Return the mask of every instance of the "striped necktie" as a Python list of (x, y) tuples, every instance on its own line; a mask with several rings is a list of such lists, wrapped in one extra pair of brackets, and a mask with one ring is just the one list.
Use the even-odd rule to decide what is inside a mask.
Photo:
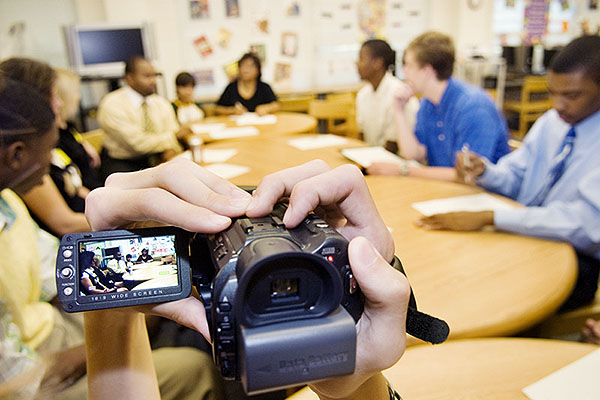
[(142, 107), (143, 117), (143, 128), (145, 132), (151, 133), (155, 133), (155, 126), (151, 118), (148, 106), (148, 103), (144, 100), (141, 106)]
[(551, 188), (561, 177), (564, 172), (566, 163), (567, 160), (572, 151), (576, 135), (575, 130), (572, 126), (564, 140), (561, 149), (552, 161), (552, 166), (549, 171), (547, 178), (542, 188), (532, 201), (527, 205), (532, 206), (538, 206), (542, 204)]

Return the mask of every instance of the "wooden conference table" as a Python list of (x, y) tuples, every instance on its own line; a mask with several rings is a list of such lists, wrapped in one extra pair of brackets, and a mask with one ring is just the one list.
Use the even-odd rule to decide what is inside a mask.
[[(413, 202), (478, 193), (481, 189), (448, 182), (404, 177), (366, 176), (367, 183), (386, 224), (391, 228), (396, 247), (396, 253), (402, 261), (414, 291), (419, 309), (444, 319), (451, 327), (451, 338), (510, 335), (528, 328), (556, 310), (569, 294), (576, 277), (576, 260), (574, 252), (568, 244), (498, 232), (461, 232), (425, 231), (412, 223), (421, 215), (410, 206)], [(226, 163), (249, 166), (249, 172), (231, 179), (233, 183), (241, 185), (256, 185), (264, 175), (317, 158), (325, 160), (333, 167), (350, 162), (339, 153), (340, 148), (364, 146), (362, 142), (349, 139), (346, 145), (302, 151), (288, 145), (288, 141), (301, 135), (259, 140), (253, 139), (209, 143), (206, 148), (235, 148), (239, 152)], [(418, 339), (409, 336), (409, 345), (418, 344)]]
[[(258, 129), (260, 138), (273, 138), (285, 135), (295, 134), (307, 132), (314, 132), (317, 125), (317, 120), (313, 117), (307, 114), (290, 112), (279, 112), (275, 114), (277, 120), (274, 124), (252, 125)], [(229, 116), (214, 116), (203, 119), (201, 124), (225, 124), (227, 128), (238, 127), (237, 122)], [(213, 141), (206, 135), (201, 135), (206, 142)]]
[[(538, 339), (510, 338), (486, 338), (484, 339), (470, 339), (451, 341), (438, 346), (421, 345), (408, 348), (399, 362), (383, 373), (405, 400), (419, 400), (432, 399), (443, 400), (466, 399), (527, 399), (522, 389), (576, 360), (598, 349), (598, 346), (573, 342)], [(287, 400), (310, 400), (319, 398), (309, 389), (305, 388), (291, 396)]]

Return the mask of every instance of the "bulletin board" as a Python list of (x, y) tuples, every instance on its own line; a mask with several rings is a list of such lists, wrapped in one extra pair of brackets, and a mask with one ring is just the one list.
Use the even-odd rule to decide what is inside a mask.
[(270, 84), (277, 90), (305, 90), (317, 87), (359, 83), (355, 64), (361, 43), (368, 38), (381, 38), (387, 40), (397, 52), (400, 60), (402, 51), (411, 39), (426, 30), (428, 1), (414, 0), (190, 0), (178, 2), (178, 20), (183, 41), (183, 67), (195, 75), (197, 82), (196, 97), (219, 95), (236, 72), (236, 61), (246, 52), (252, 50), (258, 54), (262, 61), (262, 79)]

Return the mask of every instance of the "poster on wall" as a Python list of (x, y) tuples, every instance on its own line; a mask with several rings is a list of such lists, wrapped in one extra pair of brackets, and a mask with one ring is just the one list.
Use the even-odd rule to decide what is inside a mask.
[(223, 66), (223, 69), (229, 81), (229, 82), (233, 81), (237, 78), (238, 74), (238, 62), (234, 61)]
[(190, 0), (189, 3), (190, 19), (206, 19), (210, 17), (208, 0)]
[(300, 15), (300, 6), (298, 1), (294, 0), (287, 6), (286, 11), (286, 15), (289, 17), (296, 17)]
[(548, 23), (548, 3), (544, 0), (530, 0), (525, 9), (525, 18), (526, 44), (530, 45), (538, 43), (546, 31)]
[(384, 38), (385, 17), (386, 13), (385, 6), (385, 0), (367, 0), (359, 2), (357, 12), (358, 10), (358, 21), (360, 30), (364, 40), (369, 39)]
[(225, 0), (226, 12), (226, 16), (231, 18), (232, 17), (240, 17), (240, 14), (238, 0)]
[(259, 18), (256, 22), (256, 26), (259, 32), (264, 34), (268, 34), (269, 32), (269, 20), (266, 18)]
[(275, 64), (274, 74), (274, 78), (273, 82), (280, 86), (286, 86), (291, 84), (292, 65), (288, 63), (281, 63), (279, 62)]
[(215, 84), (214, 75), (214, 73), (212, 69), (202, 69), (204, 70), (199, 70), (191, 72), (191, 73), (195, 79), (197, 87), (198, 86), (211, 86)]
[(266, 61), (266, 47), (264, 43), (254, 43), (249, 45), (249, 51), (254, 54), (258, 57), (262, 65), (264, 65)]
[(210, 45), (206, 36), (203, 35), (198, 37), (193, 41), (194, 48), (203, 58), (205, 58), (212, 54), (213, 51), (211, 45)]
[(296, 57), (298, 49), (298, 37), (297, 33), (291, 32), (283, 32), (281, 38), (281, 54), (285, 56), (292, 57)]
[(217, 34), (217, 43), (221, 48), (225, 49), (229, 48), (231, 40), (232, 35), (231, 31), (228, 30), (224, 28), (220, 28)]

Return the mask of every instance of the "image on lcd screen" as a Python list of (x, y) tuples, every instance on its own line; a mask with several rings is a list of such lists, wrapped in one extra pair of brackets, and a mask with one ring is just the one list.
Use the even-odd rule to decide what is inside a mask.
[(163, 236), (135, 237), (83, 242), (79, 242), (79, 296), (85, 296), (130, 291), (156, 289), (179, 286), (178, 276), (177, 257), (175, 249), (175, 235), (165, 235)]

